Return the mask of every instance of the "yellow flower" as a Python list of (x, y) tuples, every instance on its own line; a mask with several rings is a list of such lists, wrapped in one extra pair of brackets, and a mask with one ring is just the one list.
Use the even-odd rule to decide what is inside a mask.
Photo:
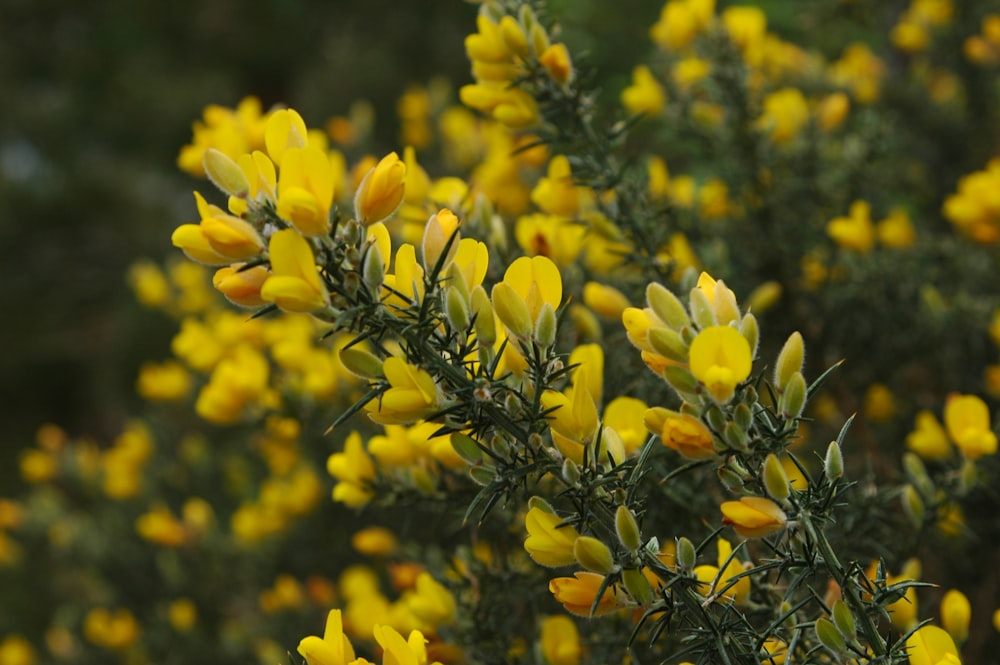
[(877, 235), (880, 243), (886, 248), (903, 248), (912, 247), (916, 240), (915, 230), (905, 209), (901, 208), (894, 208), (886, 218), (878, 222), (876, 226)]
[(544, 617), (541, 623), (540, 638), (542, 654), (548, 665), (579, 665), (582, 653), (577, 627), (573, 620), (563, 615)]
[(420, 631), (414, 630), (410, 632), (408, 639), (404, 640), (401, 634), (391, 627), (376, 624), (372, 632), (378, 644), (383, 650), (383, 665), (428, 665), (428, 656), (426, 646), (427, 641)]
[(545, 256), (551, 258), (558, 265), (565, 266), (574, 262), (582, 251), (584, 239), (587, 231), (586, 227), (567, 218), (559, 216), (540, 213), (520, 216), (517, 220), (514, 231), (518, 244), (528, 256)]
[(678, 86), (683, 90), (690, 88), (691, 86), (705, 78), (711, 72), (711, 62), (694, 56), (687, 57), (677, 62), (672, 69), (672, 76)]
[(764, 537), (782, 530), (786, 525), (787, 517), (778, 504), (768, 498), (751, 496), (742, 498), (738, 501), (726, 501), (720, 507), (723, 514), (723, 523), (732, 526), (737, 533), (746, 538), (753, 538)]
[(548, 412), (553, 440), (560, 452), (577, 463), (582, 463), (584, 447), (591, 443), (599, 425), (598, 413), (593, 396), (583, 385), (577, 385), (569, 389), (564, 393), (552, 390), (545, 390), (541, 397), (542, 407)]
[(368, 483), (375, 478), (375, 468), (372, 460), (365, 451), (360, 434), (353, 431), (345, 440), (343, 452), (331, 454), (327, 461), (327, 472), (339, 481), (333, 491), (333, 500), (352, 507), (359, 507), (366, 504), (373, 495)]
[(351, 539), (352, 547), (358, 552), (367, 556), (384, 556), (394, 553), (398, 548), (398, 540), (393, 532), (383, 527), (372, 526), (363, 529), (355, 533)]
[(181, 400), (190, 392), (192, 380), (190, 374), (186, 368), (176, 361), (169, 360), (162, 363), (144, 363), (140, 369), (139, 376), (136, 383), (136, 390), (143, 398), (152, 401), (162, 401), (167, 402)]
[(925, 625), (917, 630), (906, 639), (906, 651), (909, 657), (910, 665), (961, 665), (961, 660), (958, 654), (958, 650), (952, 638), (946, 631), (939, 627), (931, 625)]
[(784, 88), (766, 96), (763, 102), (763, 115), (757, 120), (757, 126), (768, 134), (771, 140), (777, 144), (784, 144), (789, 142), (797, 136), (809, 120), (809, 109), (805, 97), (798, 88)]
[(265, 126), (264, 141), (268, 155), (275, 165), (281, 166), (286, 152), (289, 148), (302, 148), (307, 144), (308, 132), (304, 121), (299, 113), (292, 109), (279, 109), (269, 115)]
[(226, 213), (216, 206), (208, 204), (200, 194), (195, 192), (196, 203), (201, 219), (199, 224), (186, 224), (177, 228), (172, 235), (172, 244), (181, 249), (192, 260), (208, 265), (222, 265), (237, 261), (244, 261), (260, 254), (264, 247), (264, 242), (255, 228), (245, 221)]
[(37, 658), (35, 650), (27, 640), (19, 635), (7, 635), (0, 643), (0, 665), (33, 665), (37, 662)]
[(539, 57), (539, 62), (547, 71), (552, 79), (558, 84), (563, 86), (567, 85), (573, 76), (573, 66), (569, 52), (564, 43), (556, 43), (550, 45)]
[(942, 597), (940, 608), (941, 621), (944, 628), (958, 644), (962, 644), (968, 637), (971, 614), (971, 606), (967, 597), (960, 591), (956, 589), (951, 589)]
[(83, 633), (86, 639), (93, 644), (107, 649), (116, 650), (124, 649), (132, 644), (139, 638), (140, 628), (138, 622), (129, 610), (122, 608), (113, 612), (104, 608), (94, 608), (88, 612), (84, 618)]
[(623, 90), (621, 94), (621, 102), (630, 113), (637, 114), (657, 115), (662, 111), (666, 103), (666, 93), (647, 66), (641, 65), (633, 69), (632, 76), (632, 84)]
[(873, 422), (885, 422), (891, 420), (896, 411), (896, 405), (895, 398), (890, 390), (884, 384), (878, 383), (873, 383), (867, 389), (864, 397), (863, 410), (866, 417)]
[(869, 253), (874, 245), (875, 239), (875, 229), (871, 221), (869, 204), (860, 200), (854, 202), (851, 207), (849, 216), (836, 218), (829, 222), (826, 227), (827, 233), (840, 247), (864, 254)]
[(562, 525), (563, 521), (560, 517), (535, 506), (529, 509), (525, 519), (526, 528), (529, 534), (524, 543), (524, 548), (535, 562), (541, 565), (549, 567), (557, 567), (573, 564), (575, 560), (573, 549), (574, 543), (579, 534), (572, 525)]
[(660, 407), (656, 407), (647, 411), (643, 418), (653, 433), (661, 437), (662, 444), (677, 451), (689, 459), (703, 459), (715, 456), (716, 452), (712, 433), (702, 421), (692, 415), (675, 412)]
[(720, 594), (723, 601), (730, 603), (734, 602), (738, 605), (743, 605), (749, 600), (751, 589), (751, 581), (749, 576), (737, 577), (745, 571), (737, 557), (730, 558), (732, 553), (732, 545), (726, 540), (720, 537), (717, 542), (717, 566), (705, 565), (696, 567), (694, 572), (704, 588), (703, 595), (708, 596)]
[(708, 389), (709, 393), (720, 403), (726, 403), (732, 399), (736, 386), (749, 376), (752, 365), (752, 361), (750, 345), (739, 331), (729, 326), (711, 326), (701, 331), (691, 343), (689, 354), (690, 371), (695, 378)]
[(439, 408), (439, 397), (436, 383), (431, 375), (424, 370), (409, 364), (401, 358), (389, 357), (383, 363), (383, 373), (390, 387), (376, 399), (365, 405), (370, 419), (381, 424), (410, 424), (429, 415)]
[[(605, 577), (596, 573), (582, 571), (574, 573), (574, 577), (555, 578), (549, 581), (549, 589), (557, 601), (563, 605), (567, 611), (579, 616), (590, 617), (592, 607)], [(592, 616), (598, 616), (612, 611), (618, 607), (619, 603), (612, 586), (608, 586), (600, 598)]]
[(630, 304), (626, 296), (620, 291), (610, 286), (597, 282), (591, 281), (584, 284), (583, 293), (583, 299), (585, 304), (600, 315), (610, 319), (619, 319)]
[(355, 213), (359, 222), (366, 226), (382, 221), (393, 215), (402, 203), (405, 192), (406, 165), (394, 151), (381, 159), (375, 166), (368, 170), (357, 190), (354, 201)]
[(328, 615), (323, 638), (316, 636), (309, 636), (302, 639), (298, 646), (298, 653), (305, 658), (308, 665), (347, 665), (355, 659), (353, 647), (343, 631), (343, 624), (340, 610), (331, 610)]
[(421, 572), (417, 577), (413, 590), (405, 596), (406, 606), (417, 618), (433, 627), (448, 625), (455, 619), (456, 607), (456, 601), (448, 589), (437, 581), (428, 572)]
[(997, 437), (990, 427), (990, 415), (987, 405), (976, 395), (962, 395), (952, 394), (946, 401), (944, 416), (946, 429), (951, 439), (966, 458), (974, 460), (984, 455), (994, 454), (997, 449)]
[(564, 155), (555, 155), (549, 163), (546, 177), (541, 178), (531, 193), (531, 199), (537, 206), (550, 215), (573, 216), (578, 212), (580, 204), (580, 193), (572, 178), (571, 167), (568, 158)]
[(277, 184), (278, 196), (276, 208), (278, 215), (287, 220), (304, 235), (312, 237), (324, 236), (330, 232), (331, 226), (329, 217), (334, 195), (334, 175), (329, 156), (323, 151), (313, 146), (300, 148), (291, 148), (285, 151)]
[(268, 302), (273, 302), (286, 311), (295, 312), (313, 312), (329, 306), (329, 297), (327, 289), (317, 270), (313, 253), (307, 241), (296, 230), (286, 229), (277, 232), (272, 236), (269, 245), (272, 273), (264, 283), (261, 289), (261, 298)]
[(517, 258), (506, 270), (503, 281), (495, 285), (491, 293), (494, 308), (504, 325), (517, 337), (527, 338), (534, 332), (538, 317), (543, 305), (549, 305), (553, 310), (559, 307), (562, 297), (562, 282), (560, 272), (551, 259), (543, 256)]
[(267, 303), (260, 296), (261, 289), (271, 273), (266, 266), (258, 265), (244, 270), (244, 263), (237, 263), (217, 269), (212, 279), (213, 287), (225, 296), (227, 300), (239, 306), (252, 308), (261, 306)]
[(915, 416), (914, 430), (909, 433), (906, 438), (906, 444), (908, 448), (916, 453), (922, 458), (928, 460), (944, 460), (952, 453), (947, 433), (934, 414), (926, 410), (922, 410)]
[(850, 108), (850, 98), (844, 93), (839, 91), (830, 94), (823, 98), (817, 106), (816, 111), (817, 122), (823, 131), (830, 132), (841, 126), (846, 118)]
[(643, 415), (648, 407), (645, 402), (636, 398), (625, 396), (615, 397), (606, 407), (604, 413), (603, 424), (615, 430), (619, 435), (626, 455), (631, 455), (641, 447), (646, 438), (646, 431), (643, 425)]

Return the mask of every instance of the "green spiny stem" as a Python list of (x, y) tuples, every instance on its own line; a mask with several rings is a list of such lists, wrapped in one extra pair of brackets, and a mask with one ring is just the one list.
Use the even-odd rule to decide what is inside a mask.
[(799, 517), (800, 522), (811, 540), (815, 543), (821, 553), (826, 567), (840, 587), (845, 600), (857, 619), (866, 638), (876, 657), (883, 659), (888, 655), (886, 645), (864, 604), (853, 581), (849, 576), (836, 555), (825, 534), (821, 529), (817, 529), (808, 512), (802, 512)]

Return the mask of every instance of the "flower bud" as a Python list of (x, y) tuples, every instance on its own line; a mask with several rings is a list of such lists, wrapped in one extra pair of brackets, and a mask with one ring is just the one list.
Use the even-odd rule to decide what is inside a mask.
[(635, 568), (624, 569), (622, 576), (622, 580), (626, 589), (640, 606), (644, 606), (650, 603), (653, 598), (653, 591), (648, 580), (639, 569)]
[(647, 286), (646, 293), (647, 302), (657, 317), (677, 332), (690, 325), (690, 319), (683, 305), (676, 295), (659, 283), (652, 282)]
[(564, 479), (569, 485), (574, 487), (578, 485), (581, 477), (581, 473), (577, 464), (573, 460), (566, 458), (563, 463), (562, 470), (562, 475)]
[(737, 473), (726, 467), (720, 467), (717, 471), (718, 478), (730, 492), (738, 493), (744, 488), (744, 481)]
[(549, 46), (539, 57), (539, 61), (546, 70), (551, 78), (559, 85), (564, 86), (568, 84), (573, 78), (573, 67), (571, 58), (568, 50), (564, 43), (556, 43)]
[(856, 620), (847, 604), (843, 600), (839, 600), (834, 603), (832, 610), (833, 621), (840, 633), (847, 639), (854, 639), (856, 632)]
[(616, 512), (615, 521), (616, 532), (620, 542), (626, 549), (633, 552), (639, 549), (641, 545), (641, 537), (638, 525), (634, 516), (630, 509), (624, 505), (619, 505)]
[(700, 329), (705, 329), (717, 325), (715, 311), (704, 290), (699, 287), (694, 287), (690, 293), (690, 305), (691, 317)]
[(451, 239), (448, 253), (443, 260), (443, 267), (447, 268), (457, 252), (460, 236), (458, 219), (452, 211), (444, 208), (429, 218), (425, 226), (421, 244), (424, 271), (430, 274), (441, 260), (442, 252)]
[(821, 617), (815, 621), (814, 627), (818, 638), (822, 645), (835, 654), (841, 654), (846, 647), (846, 641), (832, 621), (825, 617)]
[(902, 463), (905, 474), (922, 496), (932, 496), (935, 490), (933, 482), (930, 477), (923, 462), (917, 454), (910, 452), (905, 452), (902, 457)]
[(688, 361), (688, 345), (684, 343), (680, 335), (675, 331), (669, 328), (649, 328), (647, 335), (650, 345), (656, 353), (672, 360), (684, 363)]
[(492, 303), (497, 315), (513, 336), (526, 341), (531, 337), (534, 327), (527, 304), (515, 290), (515, 289), (505, 282), (499, 282), (492, 288)]
[(514, 16), (507, 15), (501, 19), (499, 25), (501, 37), (507, 49), (517, 56), (523, 59), (527, 58), (530, 52), (527, 35), (520, 23)]
[(359, 222), (366, 226), (385, 220), (396, 212), (404, 198), (406, 166), (394, 151), (384, 157), (366, 173), (355, 195), (354, 203), (355, 213)]
[(449, 287), (446, 292), (446, 313), (449, 321), (452, 327), (455, 331), (466, 331), (470, 323), (469, 311), (465, 300), (457, 287)]
[(364, 281), (373, 293), (377, 293), (384, 281), (386, 269), (384, 258), (378, 248), (373, 245), (368, 247), (364, 255), (362, 267), (362, 272)]
[[(724, 412), (722, 410), (718, 405), (713, 404), (706, 408), (704, 412), (705, 418), (710, 426), (715, 430), (720, 432), (723, 430), (727, 423)], [(697, 415), (696, 413), (691, 415)]]
[(722, 438), (729, 447), (739, 450), (746, 451), (749, 440), (747, 433), (734, 422), (731, 421), (726, 423), (722, 431)]
[(450, 441), (453, 449), (461, 458), (471, 465), (475, 465), (482, 461), (483, 458), (482, 451), (477, 441), (470, 436), (461, 432), (453, 432), (450, 437)]
[(263, 265), (256, 266), (243, 270), (243, 264), (233, 264), (233, 265), (220, 268), (213, 276), (213, 286), (231, 302), (241, 307), (259, 307), (267, 303), (260, 297), (260, 291), (264, 283), (270, 275), (270, 271)]
[(733, 421), (743, 429), (748, 431), (751, 427), (753, 422), (753, 415), (749, 406), (745, 403), (740, 402), (732, 411)]
[(786, 419), (793, 419), (800, 416), (805, 406), (807, 393), (807, 389), (804, 377), (800, 372), (795, 372), (785, 386), (785, 391), (779, 399), (779, 409), (782, 416)]
[(831, 441), (828, 446), (824, 460), (824, 473), (830, 481), (838, 479), (843, 475), (844, 467), (842, 452), (839, 444), (835, 441)]
[(494, 312), (489, 298), (481, 285), (478, 285), (472, 289), (470, 298), (473, 312), (475, 317), (474, 328), (480, 347), (492, 347), (496, 340), (496, 334)]
[(804, 345), (802, 335), (796, 330), (789, 336), (779, 354), (775, 365), (774, 382), (775, 386), (779, 391), (783, 391), (795, 373), (800, 373), (803, 367), (804, 357)]
[(775, 454), (771, 453), (767, 457), (764, 464), (763, 473), (764, 484), (768, 494), (774, 499), (780, 502), (784, 502), (790, 494), (790, 490), (789, 479), (781, 462)]
[(974, 488), (978, 483), (978, 472), (976, 462), (971, 459), (965, 459), (960, 470), (959, 479), (959, 485), (958, 489), (961, 495), (965, 495)]
[(375, 379), (383, 377), (383, 362), (379, 358), (367, 351), (356, 346), (341, 349), (338, 354), (341, 364), (354, 375), (364, 379)]
[(482, 486), (488, 486), (498, 478), (494, 467), (487, 465), (470, 466), (469, 473), (470, 477), (478, 484)]
[(203, 168), (210, 181), (223, 192), (233, 197), (242, 199), (247, 197), (250, 187), (249, 182), (244, 172), (232, 158), (215, 148), (206, 148), (203, 159)]
[(907, 517), (915, 529), (920, 529), (923, 524), (926, 510), (924, 502), (916, 488), (912, 485), (908, 484), (903, 487), (901, 496), (902, 506)]
[(759, 340), (759, 328), (757, 320), (753, 314), (748, 312), (742, 319), (739, 328), (740, 332), (747, 341), (751, 351), (751, 358), (756, 357)]
[(552, 514), (556, 514), (555, 509), (543, 498), (534, 494), (533, 496), (529, 497), (527, 504), (529, 509), (536, 508), (544, 512)]
[(557, 320), (554, 308), (550, 303), (544, 302), (541, 307), (534, 328), (534, 339), (537, 344), (543, 348), (547, 348), (551, 346), (555, 343), (557, 328)]
[(695, 548), (692, 542), (684, 536), (677, 538), (676, 545), (676, 561), (679, 568), (686, 571), (690, 571), (695, 567), (697, 560), (697, 556)]
[(739, 308), (734, 294), (732, 290), (725, 286), (724, 281), (720, 279), (716, 281), (712, 305), (719, 325), (727, 325), (740, 319)]
[(580, 536), (574, 541), (573, 551), (575, 559), (581, 566), (590, 571), (606, 575), (612, 573), (615, 567), (613, 556), (610, 548), (598, 539), (588, 536)]
[(697, 400), (698, 388), (698, 383), (691, 373), (683, 367), (670, 365), (664, 368), (661, 373), (665, 381), (678, 393), (680, 397), (686, 401), (693, 400)]
[(968, 637), (971, 614), (971, 606), (967, 597), (960, 590), (952, 589), (947, 592), (941, 600), (940, 611), (942, 626), (960, 646)]

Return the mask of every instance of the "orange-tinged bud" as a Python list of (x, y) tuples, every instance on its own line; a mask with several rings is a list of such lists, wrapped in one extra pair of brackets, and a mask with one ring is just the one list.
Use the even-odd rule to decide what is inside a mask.
[(568, 84), (573, 75), (573, 68), (571, 58), (567, 47), (562, 43), (556, 43), (549, 46), (541, 55), (539, 59), (540, 63), (544, 66), (553, 80), (557, 83), (564, 86)]
[(243, 270), (243, 264), (234, 264), (218, 269), (213, 277), (213, 286), (231, 302), (241, 307), (260, 307), (267, 303), (260, 296), (261, 288), (271, 274), (265, 266), (256, 266)]

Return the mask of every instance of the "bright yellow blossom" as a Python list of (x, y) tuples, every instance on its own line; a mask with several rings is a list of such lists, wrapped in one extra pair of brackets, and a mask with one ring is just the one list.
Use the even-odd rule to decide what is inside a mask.
[(915, 416), (914, 429), (906, 436), (906, 444), (908, 448), (925, 460), (942, 460), (951, 455), (951, 448), (946, 431), (933, 413), (927, 410), (922, 410)]
[(579, 665), (582, 654), (582, 649), (576, 625), (572, 619), (563, 615), (545, 617), (541, 622), (540, 639), (542, 653), (548, 665)]
[(944, 415), (945, 425), (951, 439), (966, 458), (974, 460), (984, 455), (993, 455), (997, 449), (997, 436), (990, 428), (990, 413), (984, 401), (975, 395), (961, 395), (953, 394), (947, 399)]
[(701, 331), (692, 342), (689, 350), (691, 374), (704, 385), (716, 401), (725, 403), (732, 399), (736, 386), (749, 376), (752, 365), (752, 351), (745, 337), (736, 329), (729, 326), (712, 326)]
[(276, 207), (278, 215), (290, 222), (303, 235), (314, 237), (327, 235), (331, 230), (330, 211), (334, 195), (334, 175), (328, 155), (314, 146), (308, 146), (301, 148), (290, 148), (285, 151), (277, 184), (277, 194), (278, 198)]
[[(573, 578), (565, 577), (551, 579), (549, 585), (549, 589), (557, 601), (564, 605), (567, 611), (579, 616), (590, 617), (592, 607), (605, 578), (599, 574), (585, 571), (575, 572)], [(619, 602), (613, 587), (609, 586), (601, 596), (594, 609), (593, 616), (598, 616), (612, 611), (619, 607)]]
[(957, 647), (949, 634), (941, 628), (933, 625), (926, 625), (921, 627), (908, 637), (906, 641), (906, 651), (909, 657), (909, 665), (961, 665)]
[(647, 66), (641, 65), (633, 69), (631, 85), (624, 89), (621, 94), (621, 101), (624, 107), (631, 113), (636, 114), (657, 115), (664, 109), (666, 102), (666, 93)]
[(365, 451), (363, 442), (359, 433), (353, 431), (345, 440), (343, 452), (331, 454), (327, 461), (327, 472), (339, 481), (333, 490), (333, 500), (352, 507), (359, 507), (366, 504), (374, 495), (368, 483), (375, 478), (375, 468), (372, 460)]
[(261, 299), (274, 303), (288, 312), (313, 312), (329, 306), (329, 297), (327, 289), (317, 269), (313, 252), (308, 243), (296, 230), (286, 229), (277, 232), (272, 236), (269, 245), (272, 273), (264, 283), (261, 289)]
[(572, 525), (564, 525), (561, 518), (534, 505), (528, 510), (525, 520), (528, 537), (524, 543), (524, 548), (535, 562), (548, 567), (557, 567), (573, 564), (575, 560), (573, 549), (573, 545), (579, 534)]
[(405, 190), (406, 164), (393, 152), (384, 157), (366, 173), (357, 189), (354, 200), (355, 213), (359, 222), (366, 226), (385, 220), (392, 216), (403, 202)]
[(750, 496), (742, 498), (738, 501), (726, 501), (720, 507), (723, 514), (723, 523), (732, 526), (737, 533), (746, 538), (766, 537), (785, 528), (787, 517), (782, 509), (773, 501), (767, 498)]
[(421, 368), (411, 365), (401, 358), (389, 357), (383, 363), (383, 372), (389, 387), (377, 398), (366, 405), (366, 410), (370, 419), (381, 424), (408, 424), (426, 417), (439, 408), (439, 397), (436, 383), (431, 375)]
[(323, 637), (309, 636), (302, 639), (298, 646), (298, 653), (306, 659), (307, 665), (347, 665), (354, 661), (355, 655), (352, 645), (343, 631), (343, 622), (340, 610), (331, 610), (328, 615)]

